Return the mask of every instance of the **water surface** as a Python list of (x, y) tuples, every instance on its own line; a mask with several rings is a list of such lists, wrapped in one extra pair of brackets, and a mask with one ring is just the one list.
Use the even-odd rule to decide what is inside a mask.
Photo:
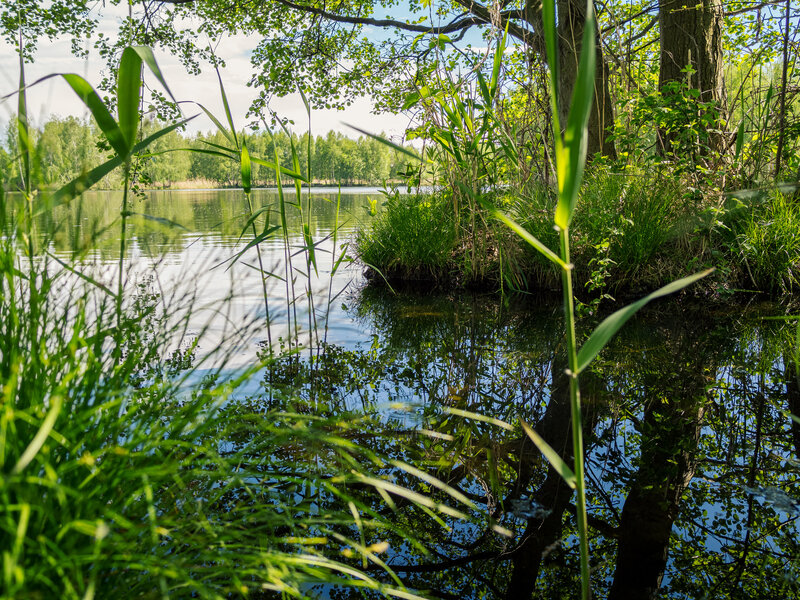
[[(318, 269), (307, 278), (301, 223), (294, 210), (289, 214), (291, 272), (280, 232), (261, 243), (263, 267), (276, 275), (267, 281), (273, 347), (288, 346), (295, 334), (302, 351), (273, 362), (247, 386), (251, 401), (267, 407), (304, 406), (328, 413), (368, 419), (372, 426), (394, 431), (397, 446), (375, 448), (436, 474), (474, 501), (473, 522), (450, 520), (446, 527), (411, 507), (396, 511), (397, 522), (426, 539), (434, 553), (425, 555), (393, 536), (384, 557), (408, 586), (441, 598), (577, 598), (579, 573), (573, 494), (523, 435), (464, 415), (486, 415), (514, 425), (524, 418), (566, 460), (572, 460), (562, 315), (557, 299), (528, 296), (503, 300), (494, 295), (401, 293), (365, 287), (360, 265), (345, 261), (330, 275), (358, 226), (370, 221), (368, 197), (381, 203), (377, 190), (344, 190), (337, 215), (334, 191), (312, 196), (308, 233), (314, 238)], [(601, 598), (797, 598), (800, 426), (789, 414), (800, 414), (796, 321), (765, 319), (781, 309), (754, 301), (747, 305), (723, 308), (676, 301), (658, 303), (630, 322), (582, 378), (594, 593)], [(206, 329), (200, 347), (215, 349), (239, 323), (249, 322), (253, 334), (233, 364), (250, 364), (264, 351), (266, 310), (255, 252), (251, 247), (232, 267), (229, 262), (252, 238), (242, 193), (233, 191), (149, 192), (132, 210), (171, 222), (135, 217), (126, 254), (131, 286), (157, 269), (157, 290), (176, 290), (179, 297), (195, 297), (195, 330)], [(83, 247), (82, 262), (113, 283), (119, 254), (118, 216), (120, 196), (95, 194), (52, 215), (59, 232), (52, 243), (54, 254), (68, 258)], [(278, 205), (274, 192), (256, 191), (253, 209)], [(358, 443), (373, 444), (367, 430)], [(280, 217), (273, 207), (270, 223)], [(338, 597), (326, 588), (320, 595)]]

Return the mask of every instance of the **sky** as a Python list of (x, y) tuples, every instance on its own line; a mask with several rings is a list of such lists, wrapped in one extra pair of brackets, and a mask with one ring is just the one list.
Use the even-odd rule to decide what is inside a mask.
[[(258, 38), (240, 35), (222, 39), (216, 53), (225, 60), (227, 66), (221, 73), (236, 127), (241, 130), (247, 123), (245, 115), (251, 102), (257, 95), (257, 91), (246, 86), (252, 70), (249, 55), (258, 43)], [(367, 131), (378, 133), (384, 132), (391, 137), (400, 137), (408, 126), (408, 118), (401, 115), (371, 114), (372, 102), (369, 97), (362, 97), (345, 110), (319, 110), (312, 113), (312, 131), (314, 135), (325, 135), (332, 130), (356, 138), (358, 134), (344, 124), (352, 123)], [(33, 64), (26, 65), (26, 81), (30, 83), (48, 74), (72, 72), (83, 76), (96, 88), (102, 77), (101, 69), (105, 63), (92, 48), (89, 60), (81, 60), (72, 55), (68, 38), (52, 42), (45, 40), (38, 48)], [(207, 108), (224, 123), (224, 114), (215, 71), (206, 67), (199, 76), (188, 75), (178, 61), (165, 52), (155, 50), (156, 58), (168, 84), (178, 100), (202, 98)], [(31, 121), (40, 127), (51, 115), (61, 116), (89, 117), (81, 102), (61, 78), (53, 78), (29, 90), (28, 110)], [(14, 47), (0, 40), (0, 97), (12, 92), (18, 87), (19, 69), (18, 58)], [(295, 95), (275, 100), (270, 104), (279, 116), (293, 120), (292, 130), (300, 134), (307, 130), (307, 117), (301, 98)], [(16, 112), (16, 97), (0, 102), (0, 131), (5, 131), (10, 116)], [(108, 35), (116, 35), (119, 17), (108, 13), (101, 21), (98, 30)], [(188, 133), (213, 130), (215, 126), (204, 114), (189, 123)], [(185, 113), (188, 117), (195, 112), (186, 107)], [(154, 82), (154, 77), (146, 75), (146, 80)]]

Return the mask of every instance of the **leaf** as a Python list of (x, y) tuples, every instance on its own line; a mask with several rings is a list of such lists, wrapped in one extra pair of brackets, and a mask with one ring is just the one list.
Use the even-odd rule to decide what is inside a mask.
[(251, 190), (251, 163), (246, 144), (243, 139), (240, 160), (240, 169), (242, 180), (242, 186), (245, 193), (249, 194)]
[(635, 313), (652, 300), (677, 292), (713, 272), (712, 268), (675, 281), (661, 288), (639, 300), (615, 312), (600, 323), (580, 349), (577, 358), (577, 373), (583, 371), (616, 333)]
[[(20, 52), (19, 57), (20, 69), (17, 126), (21, 157), (22, 157), (22, 166), (24, 181), (24, 186), (30, 191), (31, 187), (30, 174), (30, 159), (33, 149), (29, 133), (29, 126), (27, 112), (27, 100), (23, 54)], [(22, 47), (22, 35), (20, 31), (20, 47)]]
[(186, 231), (190, 231), (186, 227), (176, 222), (166, 218), (153, 216), (148, 214), (142, 213), (132, 212), (131, 215), (139, 216), (147, 220), (153, 221), (171, 228), (175, 228), (182, 229)]
[[(229, 142), (236, 144), (234, 139), (231, 134), (213, 114), (206, 107), (199, 103), (193, 102), (195, 104), (204, 111), (209, 118), (215, 125), (220, 132), (227, 138)], [(202, 140), (208, 144), (218, 146), (204, 140)], [(217, 147), (225, 148), (221, 146)]]
[(281, 173), (286, 175), (293, 179), (308, 183), (307, 178), (300, 174), (285, 167), (276, 165), (276, 163), (266, 161), (256, 157), (250, 156), (250, 161), (261, 166), (264, 166), (274, 171), (278, 168)]
[(424, 161), (421, 157), (415, 153), (404, 147), (394, 143), (387, 139), (381, 136), (373, 134), (360, 128), (345, 122), (344, 124), (352, 129), (377, 141), (401, 153), (410, 157), (419, 162)]
[(112, 158), (88, 172), (80, 175), (63, 186), (53, 194), (53, 200), (55, 206), (66, 203), (79, 196), (98, 182), (116, 168), (122, 165), (125, 159), (124, 156), (117, 154)]
[(559, 74), (559, 69), (556, 34), (557, 35), (555, 11), (555, 0), (543, 0), (542, 5), (543, 30), (544, 34), (547, 60), (549, 66), (550, 78), (550, 86), (549, 86), (553, 127), (558, 148), (561, 130), (558, 116), (557, 97), (557, 89)]
[(134, 46), (130, 48), (138, 54), (168, 94), (173, 101), (177, 104), (177, 102), (168, 85), (157, 63), (151, 48), (144, 46)]
[(499, 42), (495, 52), (492, 74), (489, 86), (490, 98), (489, 102), (494, 99), (496, 95), (499, 82), (499, 78), (503, 55), (505, 50), (508, 30), (508, 22), (503, 35)]
[(48, 251), (45, 251), (47, 255), (58, 263), (64, 268), (73, 274), (108, 294), (113, 298), (116, 298), (116, 294), (106, 286), (90, 276), (83, 273), (77, 270), (60, 259), (60, 258)]
[(62, 397), (58, 395), (52, 395), (50, 398), (50, 409), (44, 419), (39, 429), (20, 457), (16, 464), (12, 470), (12, 474), (20, 474), (25, 468), (35, 457), (44, 444), (54, 426), (61, 409), (63, 401)]
[(566, 268), (566, 263), (548, 247), (525, 229), (505, 214), (498, 211), (494, 211), (494, 216), (503, 222), (550, 261), (558, 265), (563, 268)]
[(520, 419), (523, 430), (533, 442), (547, 460), (570, 488), (575, 489), (577, 480), (575, 475), (571, 468), (567, 465), (554, 449), (532, 428), (524, 421)]
[(554, 221), (560, 228), (567, 228), (571, 222), (585, 165), (588, 141), (587, 127), (593, 100), (596, 52), (595, 47), (595, 22), (593, 4), (590, 0), (587, 3), (587, 14), (584, 30), (578, 72), (572, 95), (572, 100), (566, 130), (564, 134), (562, 151), (556, 153), (559, 191), (559, 198), (555, 213)]
[(117, 82), (117, 99), (119, 126), (126, 144), (127, 154), (134, 144), (136, 137), (139, 121), (139, 106), (141, 95), (141, 74), (142, 60), (139, 54), (131, 47), (127, 47), (123, 51), (119, 67)]
[(219, 82), (221, 97), (227, 120), (230, 127), (230, 132), (233, 137), (233, 141), (238, 149), (239, 144), (229, 105), (219, 70), (220, 69), (216, 69)]
[[(77, 177), (58, 190), (53, 195), (53, 200), (56, 205), (68, 202), (93, 186), (109, 173), (122, 164), (126, 157), (119, 154), (88, 172)], [(135, 145), (132, 150), (134, 153), (143, 150), (154, 141), (195, 118), (195, 115), (166, 127), (154, 133)]]
[(61, 75), (89, 110), (106, 139), (118, 155), (124, 158), (128, 156), (130, 150), (121, 129), (114, 119), (103, 101), (89, 83), (82, 77), (76, 74), (67, 73)]

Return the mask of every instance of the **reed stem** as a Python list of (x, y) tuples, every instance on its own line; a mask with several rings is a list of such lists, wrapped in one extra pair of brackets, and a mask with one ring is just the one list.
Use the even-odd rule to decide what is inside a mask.
[(562, 286), (566, 325), (569, 385), (572, 431), (575, 482), (577, 497), (577, 509), (578, 535), (580, 542), (580, 562), (582, 597), (585, 600), (591, 599), (588, 541), (588, 533), (585, 488), (583, 438), (582, 416), (578, 375), (578, 356), (576, 338), (576, 325), (572, 279), (573, 266), (570, 261), (569, 229), (565, 227), (559, 230), (561, 246), (561, 257), (566, 266), (562, 270)]

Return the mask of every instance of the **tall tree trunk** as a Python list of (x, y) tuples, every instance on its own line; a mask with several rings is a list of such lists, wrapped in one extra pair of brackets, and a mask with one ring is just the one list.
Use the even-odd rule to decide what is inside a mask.
[[(723, 72), (722, 33), (723, 8), (721, 0), (662, 0), (659, 12), (659, 21), (661, 40), (659, 87), (662, 91), (668, 83), (688, 81), (689, 88), (701, 91), (698, 100), (702, 102), (716, 102), (723, 119), (725, 108), (725, 92)], [(720, 132), (710, 132), (708, 146), (715, 150), (723, 149), (724, 137)], [(662, 151), (672, 150), (675, 132), (661, 132)], [(694, 72), (689, 75), (683, 70), (689, 65)]]
[[(576, 79), (586, 18), (586, 3), (581, 0), (557, 0), (558, 18), (558, 43), (560, 74), (558, 85), (559, 117), (562, 127), (566, 126), (567, 116)], [(616, 153), (614, 145), (610, 138), (609, 129), (614, 125), (614, 114), (609, 85), (609, 69), (603, 55), (600, 35), (598, 31), (595, 46), (596, 63), (594, 101), (588, 124), (588, 157), (597, 153), (616, 159)]]

